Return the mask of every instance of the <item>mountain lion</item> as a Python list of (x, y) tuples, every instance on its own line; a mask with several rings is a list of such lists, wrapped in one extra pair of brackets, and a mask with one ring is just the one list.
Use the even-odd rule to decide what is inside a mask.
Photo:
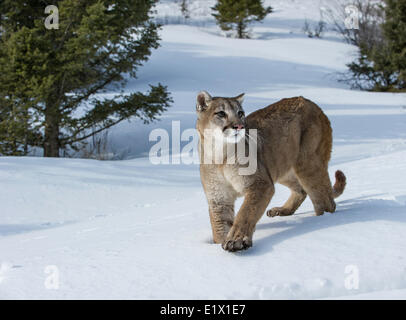
[[(252, 246), (252, 239), (256, 224), (266, 209), (274, 193), (274, 183), (279, 183), (291, 189), (291, 196), (282, 207), (274, 207), (266, 212), (269, 217), (292, 215), (309, 195), (314, 207), (315, 214), (319, 216), (327, 211), (333, 213), (336, 208), (334, 199), (343, 193), (346, 183), (346, 176), (339, 169), (335, 174), (335, 185), (331, 185), (328, 168), (332, 147), (332, 131), (329, 119), (316, 104), (302, 97), (297, 97), (285, 99), (245, 116), (242, 105), (244, 93), (234, 98), (212, 97), (205, 90), (197, 95), (197, 129), (199, 134), (200, 168), (201, 181), (207, 198), (214, 242), (222, 244), (223, 250), (236, 251), (246, 249)], [(229, 162), (223, 148), (214, 147), (211, 151), (222, 160), (214, 163), (205, 163), (205, 139), (213, 139), (220, 142), (225, 146), (242, 144), (255, 153), (257, 162), (255, 173), (248, 175), (239, 174), (239, 168), (244, 167), (236, 156), (234, 163)], [(236, 197), (244, 196), (244, 201), (236, 217), (234, 217), (234, 205)], [(249, 144), (251, 129), (256, 129), (257, 137), (254, 151)]]

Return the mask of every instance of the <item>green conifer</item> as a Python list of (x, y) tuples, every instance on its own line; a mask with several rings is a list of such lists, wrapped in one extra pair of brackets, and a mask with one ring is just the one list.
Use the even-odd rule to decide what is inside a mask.
[[(44, 13), (47, 1), (35, 0), (26, 1), (18, 0), (1, 0), (0, 8), (0, 154), (20, 154), (28, 144), (42, 146), (46, 157), (58, 157), (61, 150), (77, 143), (126, 119), (137, 116), (147, 122), (153, 120), (169, 107), (171, 100), (166, 88), (160, 84), (151, 86), (149, 92), (133, 92), (126, 94), (121, 90), (130, 76), (135, 78), (138, 68), (148, 60), (152, 49), (159, 47), (158, 26), (152, 22), (150, 12), (157, 0), (89, 0), (85, 1), (73, 0), (51, 1), (59, 10), (59, 29), (46, 29), (45, 20), (50, 14)], [(115, 96), (101, 94), (107, 90), (117, 92)]]
[(237, 32), (238, 38), (247, 38), (248, 36), (246, 29), (248, 25), (254, 21), (262, 21), (268, 14), (272, 12), (272, 7), (264, 7), (261, 0), (218, 0), (217, 4), (211, 9), (216, 12), (213, 15), (221, 29), (226, 31), (231, 30), (236, 30)]

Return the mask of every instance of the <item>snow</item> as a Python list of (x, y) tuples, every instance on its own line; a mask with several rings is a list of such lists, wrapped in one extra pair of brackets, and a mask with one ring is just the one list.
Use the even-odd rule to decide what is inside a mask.
[[(284, 299), (406, 299), (406, 109), (406, 94), (355, 92), (337, 80), (337, 73), (343, 71), (356, 50), (329, 33), (324, 39), (307, 39), (300, 30), (305, 18), (317, 21), (319, 1), (269, 1), (275, 10), (264, 23), (253, 26), (253, 40), (243, 40), (224, 37), (211, 20), (209, 13), (199, 15), (206, 24), (166, 25), (161, 32), (162, 46), (140, 70), (139, 79), (128, 82), (127, 91), (146, 89), (148, 83), (163, 82), (173, 94), (175, 103), (159, 122), (146, 126), (137, 121), (121, 124), (110, 131), (110, 148), (126, 160), (102, 161), (79, 159), (49, 159), (30, 157), (0, 157), (0, 299), (90, 299)], [(334, 147), (330, 170), (331, 177), (338, 168), (348, 177), (347, 189), (337, 201), (337, 213), (316, 217), (308, 198), (294, 215), (289, 217), (261, 218), (254, 236), (254, 246), (247, 251), (231, 254), (212, 242), (206, 201), (200, 182), (198, 166), (182, 164), (153, 165), (146, 156), (154, 142), (147, 141), (151, 130), (157, 128), (171, 129), (172, 121), (180, 121), (182, 130), (195, 127), (194, 104), (196, 93), (204, 89), (213, 94), (231, 96), (246, 91), (245, 108), (247, 113), (285, 97), (301, 95), (313, 100), (322, 107), (333, 123)], [(270, 207), (282, 205), (290, 193), (286, 188), (278, 186)], [(176, 16), (175, 7), (165, 0), (158, 8), (158, 16)], [(356, 273), (359, 277), (359, 288), (350, 288), (348, 283)], [(56, 287), (48, 285), (52, 274), (57, 278)], [(200, 1), (201, 13), (210, 1)]]

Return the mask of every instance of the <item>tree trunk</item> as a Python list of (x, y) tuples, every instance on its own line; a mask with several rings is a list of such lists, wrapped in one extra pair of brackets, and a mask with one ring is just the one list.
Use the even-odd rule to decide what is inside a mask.
[(242, 39), (243, 37), (244, 39), (244, 24), (241, 22), (240, 21), (237, 25), (238, 38)]
[(59, 150), (60, 146), (59, 135), (59, 123), (56, 116), (48, 114), (45, 118), (45, 127), (44, 150), (44, 157), (59, 157)]

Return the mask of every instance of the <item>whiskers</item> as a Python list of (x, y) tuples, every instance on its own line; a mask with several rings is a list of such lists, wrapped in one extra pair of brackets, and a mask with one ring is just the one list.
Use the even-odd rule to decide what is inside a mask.
[(252, 142), (256, 145), (257, 145), (257, 139), (255, 139), (249, 134), (248, 130), (246, 130), (245, 135), (245, 140), (248, 144), (249, 142), (249, 140), (250, 138)]

